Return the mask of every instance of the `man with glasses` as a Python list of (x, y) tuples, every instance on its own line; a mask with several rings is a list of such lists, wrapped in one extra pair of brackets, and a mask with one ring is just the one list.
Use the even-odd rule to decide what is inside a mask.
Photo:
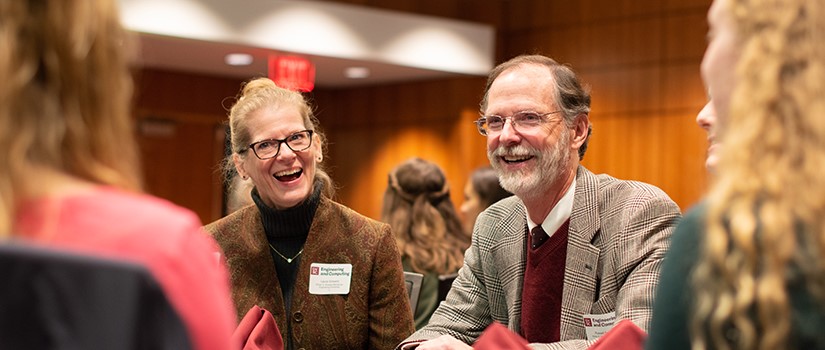
[(434, 313), (428, 325), (399, 344), (403, 349), (468, 349), (486, 327), (496, 320), (534, 344), (547, 344), (546, 348), (584, 349), (619, 320), (628, 319), (646, 331), (650, 320), (654, 290), (658, 280), (662, 259), (669, 245), (669, 238), (680, 215), (677, 205), (660, 189), (640, 182), (619, 180), (607, 175), (595, 175), (579, 164), (585, 152), (591, 131), (589, 119), (590, 98), (571, 69), (547, 57), (535, 55), (517, 57), (494, 68), (489, 77), (481, 107), (483, 116), (476, 122), (479, 132), (487, 138), (487, 153), (503, 187), (516, 195), (500, 201), (483, 212), (476, 221), (471, 246), (466, 253), (464, 267), (460, 270), (447, 298)]

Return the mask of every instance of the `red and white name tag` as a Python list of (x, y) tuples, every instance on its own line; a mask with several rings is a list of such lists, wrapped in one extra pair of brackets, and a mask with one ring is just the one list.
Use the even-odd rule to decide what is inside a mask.
[(609, 312), (611, 313), (599, 314), (587, 314), (583, 315), (583, 320), (586, 332), (587, 340), (594, 340), (600, 337), (611, 329), (615, 323), (616, 317), (615, 312)]
[(316, 295), (344, 295), (349, 293), (352, 276), (352, 264), (334, 264), (312, 263), (310, 267), (309, 292)]

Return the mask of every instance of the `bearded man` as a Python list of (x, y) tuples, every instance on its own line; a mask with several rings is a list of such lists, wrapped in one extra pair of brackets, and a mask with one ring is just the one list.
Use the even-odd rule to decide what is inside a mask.
[(589, 120), (590, 96), (571, 69), (545, 56), (532, 55), (516, 57), (494, 68), (490, 73), (481, 107), (483, 116), (476, 122), (480, 133), (487, 137), (487, 156), (498, 173), (502, 187), (516, 195), (492, 205), (478, 217), (473, 232), (472, 244), (465, 254), (465, 261), (446, 299), (434, 313), (428, 325), (398, 345), (404, 349), (468, 349), (487, 326), (496, 321), (522, 336), (535, 348), (560, 349), (585, 349), (619, 320), (628, 319), (646, 331), (650, 322), (653, 299), (662, 261), (674, 227), (680, 217), (680, 209), (663, 191), (649, 184), (620, 180), (604, 174), (595, 175), (579, 164), (585, 152), (592, 128)]

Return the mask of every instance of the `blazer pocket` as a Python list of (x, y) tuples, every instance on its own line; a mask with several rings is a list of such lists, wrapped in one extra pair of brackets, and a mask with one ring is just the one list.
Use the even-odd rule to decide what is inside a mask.
[(590, 312), (592, 314), (604, 314), (610, 312), (615, 311), (615, 295), (608, 296), (604, 296), (598, 299), (592, 306)]

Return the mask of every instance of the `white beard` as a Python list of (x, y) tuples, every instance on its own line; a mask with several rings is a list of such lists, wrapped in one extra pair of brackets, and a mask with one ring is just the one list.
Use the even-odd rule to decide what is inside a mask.
[[(520, 144), (508, 147), (500, 146), (493, 151), (488, 151), (488, 157), (493, 168), (497, 171), (500, 183), (503, 188), (524, 200), (544, 196), (546, 192), (567, 169), (570, 153), (570, 135), (567, 130), (563, 130), (557, 143), (548, 147), (544, 151), (526, 145)], [(529, 167), (515, 171), (508, 171), (500, 162), (500, 158), (504, 156), (529, 156), (533, 156), (536, 162), (534, 167)]]

